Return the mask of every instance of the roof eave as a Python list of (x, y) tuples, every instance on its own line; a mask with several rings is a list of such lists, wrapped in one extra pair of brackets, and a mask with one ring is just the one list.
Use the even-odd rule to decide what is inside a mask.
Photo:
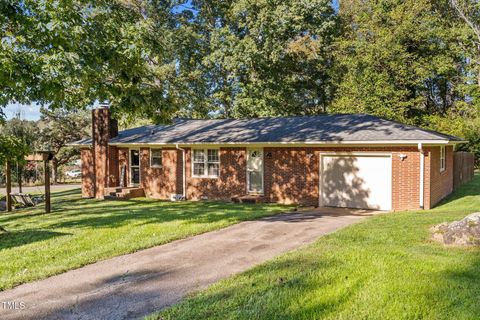
[(94, 146), (92, 144), (84, 143), (69, 143), (65, 145), (69, 147), (80, 148), (86, 147), (90, 147)]
[(140, 145), (149, 146), (173, 146), (177, 144), (185, 146), (206, 145), (284, 145), (306, 145), (310, 146), (315, 145), (386, 145), (417, 145), (421, 143), (424, 145), (453, 145), (462, 143), (466, 143), (466, 141), (460, 140), (389, 140), (356, 141), (339, 140), (335, 141), (295, 141), (259, 142), (112, 142), (109, 145), (121, 147), (124, 146), (136, 146)]

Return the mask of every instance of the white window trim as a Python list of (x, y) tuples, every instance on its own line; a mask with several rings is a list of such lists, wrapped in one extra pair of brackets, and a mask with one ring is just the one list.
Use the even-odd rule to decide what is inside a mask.
[[(150, 151), (150, 167), (153, 168), (162, 168), (163, 166), (163, 157), (163, 153), (161, 148), (151, 148)], [(158, 165), (152, 165), (153, 151), (154, 150), (159, 150), (160, 152), (160, 156), (161, 162), (162, 164)]]
[[(218, 179), (220, 176), (221, 161), (220, 160), (220, 149), (218, 148), (192, 148), (191, 151), (191, 171), (192, 177), (197, 178)], [(219, 172), (218, 175), (208, 175), (208, 150), (217, 150), (218, 154), (218, 162), (210, 162), (213, 163), (218, 163), (219, 168)], [(201, 175), (196, 175), (194, 172), (194, 151), (197, 150), (202, 150), (204, 153), (204, 172), (207, 174)]]
[(446, 171), (446, 150), (445, 146), (440, 146), (440, 172), (442, 172)]

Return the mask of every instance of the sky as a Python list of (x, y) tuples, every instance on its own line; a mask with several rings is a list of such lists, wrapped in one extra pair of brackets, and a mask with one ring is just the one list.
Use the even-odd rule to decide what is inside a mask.
[(7, 119), (11, 119), (12, 118), (19, 112), (21, 113), (21, 118), (27, 120), (39, 120), (40, 118), (40, 106), (36, 104), (25, 105), (16, 103), (14, 103), (6, 106), (3, 110)]

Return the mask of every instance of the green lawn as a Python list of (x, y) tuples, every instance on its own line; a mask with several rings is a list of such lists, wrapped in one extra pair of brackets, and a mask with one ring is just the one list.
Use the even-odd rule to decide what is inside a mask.
[(457, 220), (472, 212), (480, 211), (480, 174), (474, 180), (459, 190), (435, 209), (427, 211), (394, 213), (375, 216), (330, 235), (303, 249), (283, 255), (249, 271), (216, 284), (152, 318), (168, 319), (477, 319), (480, 315), (480, 250), (469, 248), (446, 248), (429, 240), (429, 227), (440, 222)]
[(43, 206), (34, 209), (22, 210), (9, 214), (0, 214), (0, 224), (10, 232), (5, 234), (0, 233), (0, 291), (22, 283), (43, 278), (107, 258), (131, 252), (220, 228), (242, 221), (253, 219), (287, 210), (291, 207), (276, 205), (247, 205), (216, 202), (166, 202), (143, 199), (137, 199), (126, 201), (107, 201), (85, 200), (80, 197), (80, 191), (76, 190), (53, 193), (52, 203), (53, 209), (52, 214), (43, 214)]

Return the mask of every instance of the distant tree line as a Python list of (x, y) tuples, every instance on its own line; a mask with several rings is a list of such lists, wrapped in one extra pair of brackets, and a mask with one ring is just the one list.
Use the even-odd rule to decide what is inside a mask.
[(25, 156), (36, 151), (52, 151), (54, 156), (51, 162), (52, 181), (56, 183), (60, 180), (59, 168), (80, 157), (78, 148), (68, 147), (68, 143), (82, 138), (90, 134), (90, 125), (91, 119), (88, 111), (82, 110), (73, 110), (67, 111), (63, 109), (50, 110), (46, 108), (41, 108), (41, 118), (37, 121), (30, 121), (23, 119), (21, 113), (17, 113), (14, 117), (0, 124), (0, 173), (0, 183), (5, 181), (3, 166), (4, 168), (6, 161), (10, 161), (12, 173), (12, 180), (21, 185), (22, 182), (34, 180), (38, 178), (37, 166), (24, 160)]
[(328, 0), (209, 0), (106, 0), (90, 1), (20, 0), (0, 3), (0, 30), (2, 37), (0, 55), (0, 103), (4, 105), (12, 101), (27, 103), (36, 102), (54, 109), (80, 109), (99, 101), (108, 101), (119, 118), (133, 119), (137, 117), (148, 118), (156, 122), (169, 122), (174, 116), (202, 117), (246, 117), (314, 114), (343, 112), (372, 114), (465, 137), (471, 142), (463, 148), (480, 153), (480, 9), (476, 1), (440, 0), (342, 0), (338, 7)]

